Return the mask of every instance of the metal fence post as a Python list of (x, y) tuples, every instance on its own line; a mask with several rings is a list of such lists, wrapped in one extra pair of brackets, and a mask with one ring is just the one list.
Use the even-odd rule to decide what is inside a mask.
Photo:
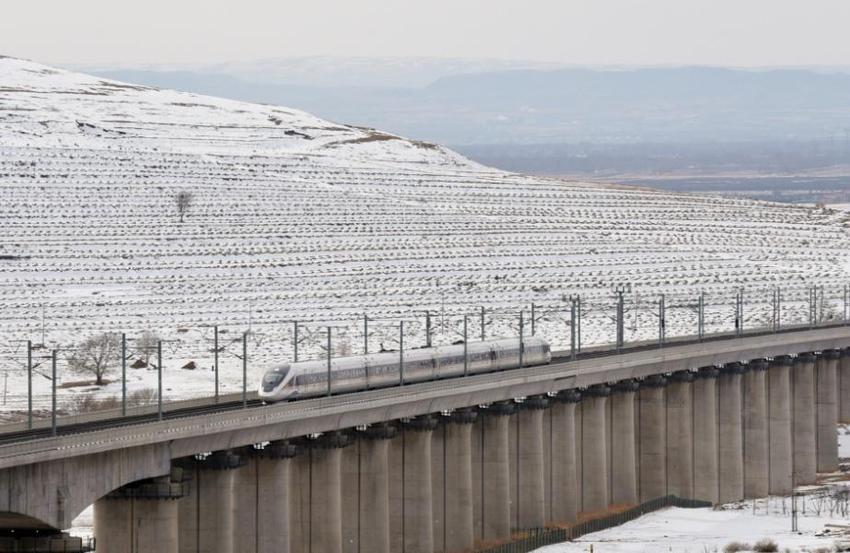
[(704, 298), (705, 292), (701, 291), (699, 296), (698, 305), (698, 339), (702, 342), (704, 335), (704, 310), (705, 306), (704, 302)]
[(425, 311), (426, 321), (426, 347), (430, 348), (432, 346), (431, 331), (431, 322), (430, 311)]

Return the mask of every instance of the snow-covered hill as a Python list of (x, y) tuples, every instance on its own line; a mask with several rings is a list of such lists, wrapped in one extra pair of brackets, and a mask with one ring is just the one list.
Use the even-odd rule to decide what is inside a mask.
[[(304, 321), (302, 356), (320, 353), (319, 326), (333, 320), (337, 353), (358, 352), (363, 342), (358, 322), (365, 311), (373, 317), (371, 348), (392, 347), (398, 318), (407, 318), (408, 346), (422, 343), (423, 310), (435, 312), (441, 341), (457, 340), (463, 314), (487, 307), (487, 335), (515, 333), (516, 309), (537, 303), (538, 329), (562, 348), (568, 340), (566, 297), (581, 293), (586, 311), (582, 329), (586, 343), (613, 340), (613, 286), (629, 282), (627, 340), (656, 336), (656, 298), (666, 293), (668, 333), (695, 333), (697, 293), (706, 291), (708, 331), (732, 327), (735, 286), (746, 289), (745, 325), (765, 324), (772, 312), (767, 302), (774, 285), (786, 287), (783, 320), (801, 322), (808, 316), (807, 285), (825, 283), (824, 316), (840, 314), (841, 287), (848, 279), (849, 213), (521, 176), (485, 168), (441, 147), (322, 120), (303, 112), (113, 82), (14, 59), (0, 58), (0, 370), (8, 373), (12, 400), (20, 397), (24, 340), (67, 347), (99, 330), (156, 331), (168, 340), (165, 359), (171, 368), (193, 360), (201, 367), (211, 366), (209, 325), (217, 324), (235, 336), (249, 328), (252, 379), (269, 361), (291, 356), (291, 320)], [(173, 198), (182, 190), (195, 196), (181, 225)], [(224, 355), (221, 362), (233, 371), (230, 385), (242, 378), (235, 355)], [(174, 396), (186, 392), (178, 372), (172, 379)], [(470, 318), (470, 334), (479, 335), (478, 317)], [(207, 387), (209, 374), (190, 376)]]

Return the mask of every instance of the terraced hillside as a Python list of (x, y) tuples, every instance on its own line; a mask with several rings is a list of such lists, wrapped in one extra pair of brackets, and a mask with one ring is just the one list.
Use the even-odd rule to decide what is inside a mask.
[[(229, 332), (221, 363), (233, 373), (224, 380), (231, 386), (240, 381), (237, 338), (248, 329), (252, 379), (269, 362), (292, 355), (292, 320), (302, 321), (302, 356), (321, 354), (321, 326), (333, 323), (336, 353), (360, 352), (362, 313), (372, 316), (370, 348), (394, 348), (398, 319), (406, 319), (409, 345), (423, 342), (423, 311), (435, 312), (435, 340), (457, 340), (463, 314), (471, 314), (469, 333), (480, 334), (479, 306), (486, 306), (485, 333), (489, 335), (516, 333), (518, 310), (537, 303), (537, 329), (563, 348), (568, 340), (569, 295), (583, 296), (583, 343), (612, 341), (613, 286), (629, 282), (627, 340), (657, 336), (657, 297), (666, 293), (668, 334), (695, 333), (697, 294), (705, 292), (707, 331), (733, 327), (735, 287), (745, 288), (745, 326), (768, 323), (772, 287), (783, 286), (783, 323), (807, 321), (809, 285), (825, 284), (817, 316), (842, 316), (841, 289), (848, 280), (848, 213), (529, 177), (484, 168), (440, 147), (326, 121), (301, 112), (106, 81), (11, 58), (0, 58), (0, 365), (13, 392), (24, 389), (24, 341), (68, 348), (97, 331), (156, 332), (165, 339), (169, 369), (193, 360), (201, 369), (211, 366), (211, 324)], [(173, 396), (209, 388), (210, 371), (174, 371), (168, 386)], [(194, 197), (182, 224), (178, 216), (175, 195), (188, 190)], [(132, 378), (142, 387), (147, 378), (143, 369)], [(36, 379), (37, 392), (44, 393), (47, 380)], [(91, 388), (69, 388), (71, 395)]]

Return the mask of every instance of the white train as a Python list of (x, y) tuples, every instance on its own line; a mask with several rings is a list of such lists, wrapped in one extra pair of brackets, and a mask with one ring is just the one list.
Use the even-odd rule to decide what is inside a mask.
[[(332, 359), (330, 373), (332, 394), (398, 385), (400, 380), (399, 371), (399, 352), (378, 353)], [(279, 365), (264, 374), (259, 391), (259, 396), (263, 401), (271, 402), (300, 397), (322, 395), (328, 393), (328, 369), (326, 360), (313, 360)], [(450, 377), (462, 376), (464, 372), (464, 345), (455, 345), (405, 350), (404, 355), (404, 384)], [(469, 343), (467, 349), (467, 372), (473, 374), (520, 367), (520, 342), (518, 338), (473, 342)], [(522, 366), (548, 364), (551, 360), (550, 345), (542, 338), (530, 337), (523, 340)]]

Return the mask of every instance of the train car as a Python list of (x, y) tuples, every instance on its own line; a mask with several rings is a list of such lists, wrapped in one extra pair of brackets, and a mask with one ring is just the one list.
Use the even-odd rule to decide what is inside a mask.
[[(403, 372), (399, 370), (400, 355), (397, 351), (336, 358), (331, 360), (330, 375), (330, 389), (332, 393), (339, 393), (372, 389), (397, 385), (403, 380), (405, 384), (464, 375), (464, 344), (450, 345), (406, 350), (403, 354)], [(531, 337), (523, 340), (522, 359), (520, 363), (520, 340), (516, 338), (469, 342), (466, 349), (466, 374), (476, 374), (527, 366), (546, 364), (551, 361), (550, 345), (541, 338)], [(279, 365), (265, 373), (259, 389), (259, 397), (267, 402), (328, 394), (328, 368), (326, 360), (313, 360)]]

